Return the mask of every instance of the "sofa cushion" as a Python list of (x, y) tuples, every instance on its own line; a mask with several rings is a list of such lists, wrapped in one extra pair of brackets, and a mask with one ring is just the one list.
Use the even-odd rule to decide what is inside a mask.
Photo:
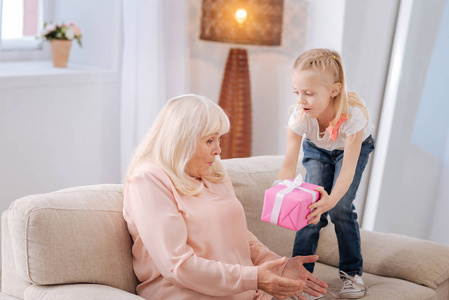
[[(362, 253), (364, 259), (364, 272), (368, 272), (377, 275), (398, 278), (427, 286), (434, 289), (449, 278), (449, 246), (396, 234), (373, 232), (361, 229)], [(320, 256), (319, 261), (334, 266), (338, 266), (339, 260), (338, 246), (333, 224), (330, 221), (328, 226), (324, 228), (321, 232), (317, 253)], [(404, 249), (413, 249), (413, 251), (407, 251)]]
[(51, 193), (25, 197), (15, 201), (11, 205), (8, 217), (8, 222), (17, 269), (21, 277), (34, 284), (47, 285), (86, 282), (104, 284), (134, 293), (137, 282), (133, 271), (131, 247), (132, 241), (122, 214), (123, 198), (121, 185), (99, 185), (93, 186), (74, 188)]
[(72, 284), (70, 285), (40, 286), (33, 285), (26, 289), (24, 296), (24, 300), (52, 300), (56, 299), (61, 300), (89, 300), (93, 299), (98, 300), (109, 300), (113, 299), (128, 300), (145, 300), (142, 297), (126, 292), (125, 291), (107, 286), (94, 284)]
[(14, 297), (2, 292), (1, 294), (0, 292), (0, 300), (18, 300), (19, 298)]
[[(256, 157), (238, 158), (223, 160), (223, 163), (230, 177), (237, 197), (241, 202), (244, 208), (248, 225), (248, 229), (263, 243), (271, 250), (282, 256), (291, 257), (295, 235), (295, 231), (280, 227), (261, 221), (261, 216), (264, 197), (264, 191), (269, 188), (276, 179), (282, 164), (284, 156), (254, 156)], [(300, 172), (304, 175), (306, 170), (299, 163), (297, 173)]]
[[(382, 277), (368, 273), (363, 273), (363, 279), (365, 284), (369, 290), (363, 300), (409, 300), (413, 299), (420, 300), (437, 300), (437, 293), (433, 290), (427, 287), (403, 280), (395, 278)], [(332, 267), (328, 265), (317, 263), (315, 269), (314, 274), (323, 280), (329, 285), (327, 294), (325, 299), (336, 299), (331, 293), (338, 296), (343, 283), (339, 277), (338, 268)]]

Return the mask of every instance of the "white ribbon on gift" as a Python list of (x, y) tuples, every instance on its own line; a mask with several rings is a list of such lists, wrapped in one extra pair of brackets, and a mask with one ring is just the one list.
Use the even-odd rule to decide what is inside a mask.
[(277, 184), (284, 185), (287, 187), (276, 194), (271, 215), (270, 222), (272, 224), (277, 225), (282, 205), (285, 195), (291, 192), (295, 189), (299, 189), (312, 195), (312, 204), (316, 202), (317, 198), (316, 192), (311, 190), (306, 189), (299, 186), (303, 183), (303, 179), (300, 173), (293, 181), (289, 180), (285, 180)]

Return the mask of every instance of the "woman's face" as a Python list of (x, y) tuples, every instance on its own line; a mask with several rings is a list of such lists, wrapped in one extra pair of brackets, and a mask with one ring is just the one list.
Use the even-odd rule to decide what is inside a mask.
[(186, 166), (186, 172), (191, 176), (196, 178), (200, 178), (211, 174), (211, 167), (215, 160), (215, 156), (221, 154), (220, 142), (221, 136), (217, 133), (215, 133), (198, 139), (196, 151)]

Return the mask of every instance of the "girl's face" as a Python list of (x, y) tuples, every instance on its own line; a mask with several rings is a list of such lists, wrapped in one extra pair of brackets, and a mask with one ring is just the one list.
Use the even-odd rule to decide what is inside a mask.
[(215, 160), (215, 156), (221, 154), (221, 150), (220, 145), (221, 136), (217, 133), (201, 138), (197, 142), (197, 147), (195, 152), (193, 156), (189, 161), (186, 166), (186, 172), (191, 176), (196, 178), (200, 178), (211, 174), (211, 167)]
[(329, 75), (325, 74), (321, 74), (315, 71), (309, 70), (294, 70), (292, 74), (292, 84), (297, 103), (302, 110), (310, 117), (320, 119), (329, 119), (328, 121), (333, 118), (334, 110), (334, 100), (333, 98), (339, 94), (342, 85), (338, 83), (333, 83)]

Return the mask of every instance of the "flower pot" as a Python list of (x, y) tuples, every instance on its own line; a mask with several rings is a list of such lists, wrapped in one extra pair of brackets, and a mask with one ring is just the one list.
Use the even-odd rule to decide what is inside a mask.
[(67, 67), (68, 60), (72, 42), (71, 40), (62, 40), (52, 39), (50, 45), (51, 43), (51, 50), (52, 56), (53, 66), (58, 67), (63, 67), (63, 68)]

